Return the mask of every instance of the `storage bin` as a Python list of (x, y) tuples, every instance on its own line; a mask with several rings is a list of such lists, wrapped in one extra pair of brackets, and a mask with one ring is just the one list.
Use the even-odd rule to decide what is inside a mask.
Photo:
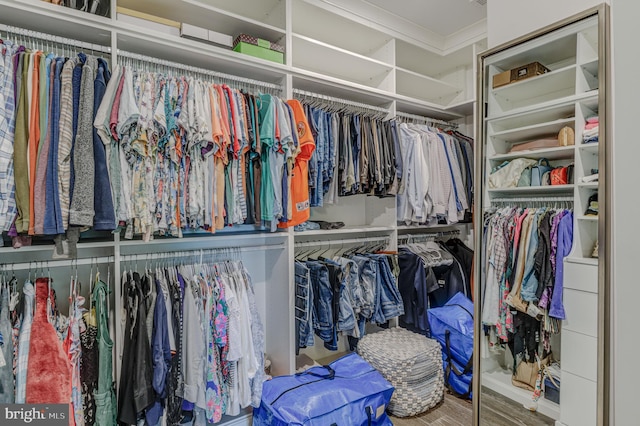
[(278, 63), (284, 63), (284, 48), (278, 44), (262, 39), (245, 34), (241, 34), (234, 40), (233, 47), (234, 51)]
[[(559, 386), (557, 386), (547, 377), (545, 377), (544, 382), (545, 389), (544, 394), (544, 398), (553, 402), (559, 405), (560, 397), (560, 391)], [(554, 381), (560, 386), (560, 382), (558, 378), (554, 378)]]
[(549, 72), (549, 69), (545, 67), (545, 66), (538, 62), (534, 62), (512, 69), (510, 78), (511, 82), (522, 80)]

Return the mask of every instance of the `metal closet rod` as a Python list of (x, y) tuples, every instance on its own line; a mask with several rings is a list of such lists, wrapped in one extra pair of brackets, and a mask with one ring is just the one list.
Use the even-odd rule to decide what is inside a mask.
[(300, 95), (304, 97), (310, 97), (325, 101), (330, 102), (366, 109), (377, 112), (388, 113), (389, 111), (388, 109), (381, 107), (370, 105), (341, 98), (326, 95), (294, 88), (292, 93)]
[(29, 38), (55, 43), (56, 44), (77, 47), (88, 50), (97, 51), (111, 54), (111, 49), (110, 47), (97, 44), (89, 43), (73, 39), (53, 35), (26, 29), (0, 24), (0, 31), (3, 31), (8, 34), (14, 34)]
[(118, 55), (127, 58), (139, 61), (175, 69), (179, 71), (186, 71), (216, 78), (229, 80), (269, 89), (282, 90), (282, 86), (275, 84), (253, 79), (245, 78), (201, 68), (195, 67), (148, 56), (122, 50), (118, 50)]
[(548, 203), (559, 202), (573, 202), (575, 198), (571, 197), (519, 197), (515, 198), (496, 198), (489, 201), (497, 203), (522, 202), (544, 202)]
[(256, 251), (274, 250), (279, 249), (284, 249), (285, 247), (284, 243), (277, 244), (263, 245), (258, 246), (236, 247), (206, 248), (208, 249), (193, 249), (185, 251), (175, 252), (177, 251), (165, 252), (160, 252), (120, 255), (121, 262), (134, 262), (138, 260), (163, 260), (180, 257), (188, 257), (207, 256), (225, 254), (232, 254)]
[(447, 121), (419, 115), (403, 112), (397, 112), (396, 115), (397, 117), (417, 120), (424, 121), (428, 123), (445, 125), (457, 129), (459, 126), (459, 124)]
[(432, 233), (409, 234), (405, 234), (401, 236), (398, 236), (398, 240), (424, 240), (433, 239), (446, 236), (452, 236), (461, 234), (461, 230), (453, 230), (449, 231), (443, 231)]
[(16, 263), (6, 263), (2, 265), (5, 272), (16, 270), (26, 270), (34, 268), (48, 268), (74, 267), (82, 265), (100, 264), (109, 263), (114, 261), (114, 256), (103, 256), (101, 257), (97, 257), (78, 259), (55, 259), (40, 261), (36, 261)]
[(300, 242), (295, 242), (295, 248), (313, 246), (321, 245), (320, 246), (326, 245), (337, 244), (351, 244), (371, 242), (386, 242), (388, 245), (390, 242), (390, 237), (361, 237), (363, 238), (342, 239), (338, 240), (334, 239), (330, 240), (319, 240)]

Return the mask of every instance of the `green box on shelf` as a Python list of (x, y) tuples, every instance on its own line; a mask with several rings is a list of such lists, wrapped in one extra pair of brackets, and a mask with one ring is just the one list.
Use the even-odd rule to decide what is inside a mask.
[(237, 52), (282, 64), (284, 63), (284, 48), (278, 44), (262, 39), (244, 34), (240, 34), (234, 41), (234, 45), (233, 50)]

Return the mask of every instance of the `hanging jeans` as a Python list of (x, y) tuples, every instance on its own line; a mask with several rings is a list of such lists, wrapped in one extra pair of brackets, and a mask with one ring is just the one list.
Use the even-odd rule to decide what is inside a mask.
[[(329, 270), (329, 274), (333, 290), (334, 322), (337, 326), (337, 331), (344, 331), (349, 335), (353, 335), (356, 324), (356, 320), (349, 292), (346, 287), (347, 275), (340, 264), (331, 260), (323, 259)], [(336, 308), (338, 314), (336, 315)]]
[(314, 345), (313, 324), (313, 293), (310, 281), (310, 273), (309, 268), (302, 263), (295, 261), (295, 276), (296, 294), (295, 305), (296, 335), (297, 349)]
[(314, 261), (307, 261), (306, 265), (309, 269), (311, 281), (311, 288), (314, 295), (313, 306), (314, 313), (313, 318), (313, 325), (315, 334), (323, 340), (326, 348), (330, 350), (337, 350), (337, 331), (333, 319), (334, 315), (333, 308), (333, 292), (329, 276), (329, 270), (322, 262)]
[(383, 323), (390, 319), (404, 314), (404, 308), (401, 296), (396, 285), (396, 280), (391, 271), (386, 255), (370, 254), (367, 256), (377, 262), (377, 292), (376, 299), (377, 303), (374, 315), (374, 322)]

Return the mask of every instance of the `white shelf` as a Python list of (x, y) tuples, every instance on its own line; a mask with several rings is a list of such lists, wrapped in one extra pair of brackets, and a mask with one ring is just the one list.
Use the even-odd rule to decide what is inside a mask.
[(495, 133), (489, 135), (494, 139), (499, 139), (511, 143), (527, 141), (545, 136), (553, 135), (555, 138), (562, 127), (569, 125), (573, 125), (575, 121), (575, 117), (563, 118), (551, 121), (534, 124), (518, 128), (495, 132)]
[(37, 0), (25, 0), (18, 2), (7, 0), (0, 0), (0, 24), (8, 23), (12, 26), (91, 43), (107, 46), (111, 46), (112, 19), (103, 17)]
[(391, 226), (387, 227), (376, 227), (358, 226), (356, 227), (344, 227), (339, 229), (327, 230), (320, 229), (318, 230), (312, 230), (296, 232), (293, 234), (297, 238), (302, 237), (323, 236), (340, 235), (357, 234), (361, 234), (384, 233), (391, 232), (395, 229)]
[(484, 119), (485, 121), (490, 122), (509, 119), (513, 117), (517, 117), (536, 112), (543, 112), (552, 108), (569, 105), (578, 102), (591, 102), (594, 98), (597, 105), (598, 94), (598, 90), (596, 89), (591, 91), (559, 98), (537, 104), (527, 105), (511, 110), (490, 115)]
[(578, 187), (588, 189), (598, 189), (599, 183), (597, 182), (590, 182), (586, 183), (580, 183), (579, 182)]
[(582, 144), (578, 145), (578, 148), (582, 151), (594, 154), (598, 154), (599, 150), (599, 142), (595, 142), (597, 143)]
[[(513, 386), (511, 382), (512, 375), (508, 372), (499, 370), (494, 372), (487, 372), (483, 371), (481, 375), (481, 385), (486, 387), (516, 402), (527, 406), (528, 407), (531, 403), (532, 392)], [(538, 412), (555, 420), (559, 419), (560, 415), (560, 405), (541, 397), (538, 401)]]
[(452, 104), (446, 107), (445, 109), (450, 112), (462, 115), (467, 116), (473, 115), (474, 111), (475, 103), (475, 99), (468, 100)]
[(594, 216), (580, 215), (581, 216), (577, 216), (577, 220), (582, 221), (598, 223), (598, 216)]
[(406, 234), (404, 231), (419, 231), (423, 232), (432, 230), (437, 232), (444, 231), (448, 229), (457, 229), (462, 226), (471, 226), (471, 223), (459, 223), (452, 224), (445, 224), (423, 225), (398, 225), (397, 230)]
[(500, 154), (489, 157), (489, 160), (494, 161), (499, 161), (525, 157), (526, 158), (546, 158), (550, 160), (567, 159), (574, 158), (575, 150), (574, 146), (562, 146), (558, 147), (543, 149), (522, 151), (504, 154)]
[(265, 24), (265, 16), (269, 15), (271, 10), (276, 7), (278, 2), (273, 0), (266, 0), (258, 3), (245, 1), (224, 2), (219, 0), (204, 1), (192, 0), (183, 0), (177, 5), (175, 0), (117, 0), (118, 6), (124, 7), (168, 19), (193, 25), (212, 30), (235, 37), (242, 33), (248, 34), (274, 42), (278, 41), (284, 37), (284, 9), (282, 12), (279, 27), (273, 25)]
[(571, 65), (544, 74), (519, 81), (494, 89), (491, 93), (503, 111), (509, 111), (524, 107), (536, 105), (541, 103), (563, 98), (575, 94), (576, 82), (576, 78), (575, 65)]
[(598, 76), (599, 62), (597, 58), (595, 58), (580, 65), (582, 69), (583, 69), (593, 76), (596, 77)]
[(527, 187), (503, 188), (488, 189), (488, 192), (492, 195), (550, 195), (573, 194), (574, 185), (571, 184), (567, 185), (558, 185)]
[(118, 49), (192, 66), (221, 72), (280, 85), (289, 68), (287, 66), (225, 49), (206, 43), (178, 37), (173, 37), (163, 34), (139, 28), (134, 25), (118, 22)]
[(463, 90), (449, 83), (408, 70), (400, 68), (396, 68), (396, 93), (403, 95), (410, 96), (432, 102), (442, 105), (446, 105)]
[(337, 46), (351, 52), (392, 65), (394, 61), (392, 37), (390, 35), (349, 19), (341, 17), (322, 8), (303, 1), (293, 1), (292, 6), (292, 21), (293, 33), (333, 46)]
[(376, 88), (385, 88), (385, 82), (394, 68), (390, 65), (322, 42), (302, 35), (293, 34), (293, 66)]
[(463, 114), (455, 111), (449, 111), (443, 108), (443, 106), (430, 102), (398, 94), (393, 94), (392, 96), (396, 101), (396, 110), (400, 112), (404, 112), (445, 120), (455, 120), (463, 117)]
[(575, 257), (570, 256), (572, 257), (566, 257), (565, 259), (567, 262), (581, 264), (596, 266), (598, 265), (598, 258)]

